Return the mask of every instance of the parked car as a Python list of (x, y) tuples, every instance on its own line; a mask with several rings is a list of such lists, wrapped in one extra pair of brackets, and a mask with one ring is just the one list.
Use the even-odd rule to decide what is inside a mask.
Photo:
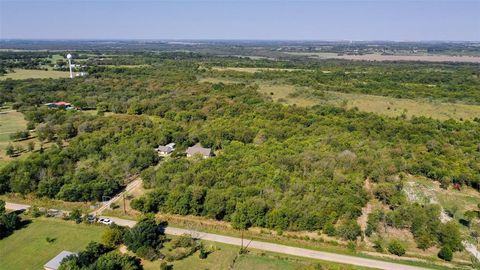
[(113, 223), (113, 221), (107, 218), (101, 218), (97, 221), (100, 223), (101, 223), (105, 225), (112, 225)]
[(87, 221), (90, 223), (94, 223), (96, 221), (96, 217), (93, 215), (89, 214), (87, 217)]

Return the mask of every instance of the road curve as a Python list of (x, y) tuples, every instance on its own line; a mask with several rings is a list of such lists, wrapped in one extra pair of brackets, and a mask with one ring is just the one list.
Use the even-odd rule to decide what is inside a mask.
[[(244, 239), (243, 241), (243, 245), (255, 249), (290, 255), (315, 259), (345, 264), (388, 270), (421, 270), (428, 269), (419, 267), (376, 260), (352, 256), (319, 251), (271, 243)], [(171, 235), (175, 235), (190, 234), (195, 237), (205, 240), (223, 243), (238, 246), (242, 246), (242, 239), (240, 238), (208, 233), (203, 232), (172, 227), (165, 227), (165, 233)], [(136, 223), (136, 221), (117, 218), (115, 217), (101, 216), (99, 217), (109, 218), (115, 223), (122, 226), (133, 227)], [(6, 202), (6, 209), (17, 210), (25, 210), (29, 208), (29, 205), (10, 203)]]

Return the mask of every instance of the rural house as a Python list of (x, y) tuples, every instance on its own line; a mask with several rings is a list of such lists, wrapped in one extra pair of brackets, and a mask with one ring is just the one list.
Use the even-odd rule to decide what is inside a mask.
[(44, 266), (44, 270), (57, 270), (60, 266), (61, 263), (63, 259), (71, 255), (76, 254), (68, 251), (62, 251), (56, 256), (45, 264)]
[(170, 143), (164, 146), (160, 145), (159, 147), (155, 149), (157, 152), (159, 156), (166, 156), (172, 153), (175, 149), (175, 143)]
[(207, 158), (211, 156), (212, 152), (210, 148), (203, 148), (198, 142), (197, 144), (191, 147), (187, 147), (189, 148), (186, 150), (187, 157), (192, 157), (195, 155), (200, 155), (204, 158)]
[(60, 101), (61, 102), (50, 103), (46, 103), (45, 106), (46, 106), (50, 109), (64, 109), (69, 110), (74, 109), (74, 107), (71, 103)]

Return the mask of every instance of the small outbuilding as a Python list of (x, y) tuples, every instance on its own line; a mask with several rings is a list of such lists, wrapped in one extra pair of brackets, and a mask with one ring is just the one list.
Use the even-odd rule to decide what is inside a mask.
[(56, 256), (44, 265), (44, 270), (58, 270), (62, 261), (62, 260), (71, 255), (74, 255), (75, 253), (67, 251), (62, 251)]
[(197, 144), (191, 147), (187, 147), (189, 148), (186, 150), (187, 157), (192, 157), (196, 155), (200, 155), (204, 158), (207, 158), (211, 156), (212, 154), (212, 152), (210, 148), (206, 148), (202, 147), (198, 142)]
[(175, 149), (175, 143), (170, 143), (164, 146), (160, 145), (159, 147), (155, 149), (157, 152), (159, 156), (167, 156), (171, 154)]

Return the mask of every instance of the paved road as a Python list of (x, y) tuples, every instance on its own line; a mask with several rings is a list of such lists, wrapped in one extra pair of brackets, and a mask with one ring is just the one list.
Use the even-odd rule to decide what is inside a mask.
[[(357, 257), (313, 250), (294, 247), (289, 246), (258, 241), (251, 241), (247, 239), (243, 239), (243, 245), (245, 246), (249, 243), (248, 247), (250, 248), (285, 254), (322, 260), (340, 263), (381, 269), (408, 270), (414, 270), (427, 269), (424, 268), (399, 264)], [(202, 239), (205, 240), (223, 243), (237, 246), (241, 246), (242, 242), (241, 238), (225, 236), (221, 235), (202, 232), (172, 227), (165, 228), (165, 233), (171, 235), (176, 235), (189, 234)], [(110, 219), (117, 224), (123, 226), (133, 227), (136, 223), (135, 221), (122, 219), (113, 217), (101, 216)]]
[(31, 206), (29, 205), (13, 203), (6, 202), (5, 208), (7, 209), (16, 211), (21, 210), (26, 210)]
[[(251, 241), (244, 238), (243, 243), (250, 248), (290, 255), (315, 259), (345, 264), (390, 270), (421, 270), (426, 268), (405, 265), (351, 256), (313, 250), (294, 247), (266, 242), (256, 241)], [(242, 246), (242, 241), (241, 238), (220, 235), (172, 227), (165, 228), (165, 233), (171, 235), (175, 235), (190, 234), (201, 239), (211, 241), (223, 243), (238, 246)], [(116, 217), (100, 216), (101, 217), (108, 218), (118, 225), (132, 227), (136, 224), (136, 221), (117, 218)], [(22, 210), (27, 209), (31, 206), (20, 204), (10, 203), (6, 202), (6, 209), (17, 210)]]

